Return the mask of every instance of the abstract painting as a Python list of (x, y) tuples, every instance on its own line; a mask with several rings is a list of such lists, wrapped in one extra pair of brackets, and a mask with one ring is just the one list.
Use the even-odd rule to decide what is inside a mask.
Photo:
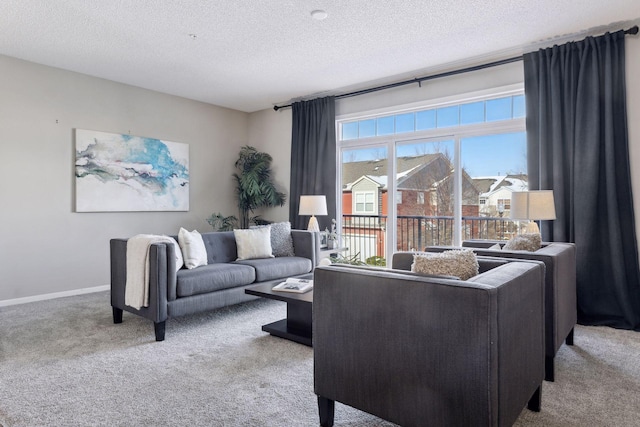
[(189, 145), (187, 144), (136, 136), (76, 129), (75, 133), (76, 139), (75, 183), (76, 195), (76, 212), (154, 211), (189, 211)]

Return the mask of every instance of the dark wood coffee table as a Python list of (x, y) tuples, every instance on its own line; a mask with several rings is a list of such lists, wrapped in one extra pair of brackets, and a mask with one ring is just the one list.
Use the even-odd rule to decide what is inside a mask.
[[(279, 300), (287, 303), (287, 318), (268, 324), (262, 326), (262, 330), (276, 336), (300, 343), (308, 346), (312, 346), (312, 312), (313, 290), (301, 294), (297, 293), (272, 291), (272, 288), (280, 282), (269, 284), (258, 285), (245, 289), (245, 293), (269, 299)], [(313, 279), (313, 274), (308, 274), (299, 278)]]

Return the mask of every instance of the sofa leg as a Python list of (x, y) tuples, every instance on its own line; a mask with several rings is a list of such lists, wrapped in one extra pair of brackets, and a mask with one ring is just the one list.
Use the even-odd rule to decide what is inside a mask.
[(545, 380), (550, 382), (554, 382), (555, 377), (554, 372), (554, 357), (550, 356), (545, 356)]
[(536, 390), (530, 399), (527, 405), (528, 409), (535, 412), (540, 412), (541, 408), (541, 384)]
[(320, 423), (321, 427), (332, 427), (334, 424), (334, 419), (335, 401), (326, 398), (318, 395), (318, 404)]
[(164, 341), (165, 337), (165, 333), (166, 321), (161, 321), (163, 322), (154, 322), (154, 326), (155, 332), (156, 341)]
[(567, 345), (572, 346), (574, 345), (574, 328), (572, 328), (566, 338), (565, 341)]
[(114, 324), (118, 324), (122, 323), (123, 315), (123, 310), (115, 307), (112, 307), (113, 316), (113, 320)]

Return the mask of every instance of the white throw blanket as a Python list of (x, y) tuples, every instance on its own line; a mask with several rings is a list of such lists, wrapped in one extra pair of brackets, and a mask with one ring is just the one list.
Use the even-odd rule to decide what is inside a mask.
[(176, 241), (168, 236), (141, 234), (129, 238), (127, 244), (127, 253), (126, 268), (127, 274), (125, 292), (125, 304), (136, 309), (149, 306), (149, 253), (150, 246), (154, 243), (172, 243)]

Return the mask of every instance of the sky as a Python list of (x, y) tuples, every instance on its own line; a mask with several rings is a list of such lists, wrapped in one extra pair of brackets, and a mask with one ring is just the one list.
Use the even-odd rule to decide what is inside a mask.
[[(358, 140), (389, 135), (397, 142), (406, 136), (410, 138), (413, 132), (442, 128), (444, 133), (455, 133), (461, 126), (524, 118), (526, 113), (524, 94), (426, 109), (412, 112), (394, 114), (342, 123), (340, 129), (340, 138), (343, 144), (351, 140)], [(461, 161), (464, 169), (471, 177), (504, 175), (512, 173), (526, 173), (526, 132), (486, 135), (461, 139)], [(396, 143), (397, 156), (412, 156), (439, 152), (446, 153), (452, 160), (454, 152), (454, 141), (444, 139), (439, 141)], [(389, 158), (384, 145), (379, 148), (353, 149), (343, 152), (343, 162)]]
[[(490, 135), (461, 139), (461, 162), (464, 170), (473, 177), (505, 175), (511, 173), (526, 173), (526, 136), (525, 132)], [(432, 141), (404, 144), (397, 144), (396, 148), (398, 157), (411, 156), (441, 152), (452, 158), (454, 151), (454, 140), (444, 140), (437, 142)], [(348, 150), (344, 154), (343, 161), (362, 161), (388, 158), (386, 147)]]

